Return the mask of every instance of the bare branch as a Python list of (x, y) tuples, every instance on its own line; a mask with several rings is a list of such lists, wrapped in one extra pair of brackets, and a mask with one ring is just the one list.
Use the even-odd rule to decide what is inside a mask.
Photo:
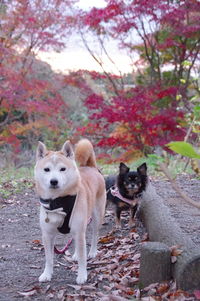
[(79, 32), (81, 36), (82, 40), (84, 44), (84, 45), (88, 51), (95, 61), (99, 64), (107, 78), (108, 78), (112, 85), (116, 95), (119, 96), (119, 92), (117, 87), (114, 81), (108, 72), (104, 69), (103, 64), (103, 62), (99, 59), (97, 57), (91, 49), (88, 44), (81, 30), (79, 30)]
[(163, 172), (170, 182), (173, 188), (179, 195), (183, 200), (192, 205), (195, 206), (195, 207), (200, 209), (200, 203), (198, 203), (194, 201), (184, 192), (183, 191), (178, 185), (175, 180), (174, 180), (170, 174), (170, 173), (167, 167), (164, 163), (160, 163), (159, 166), (162, 172)]

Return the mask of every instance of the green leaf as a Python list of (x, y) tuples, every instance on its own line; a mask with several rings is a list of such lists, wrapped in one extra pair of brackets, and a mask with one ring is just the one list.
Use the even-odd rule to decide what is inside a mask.
[(191, 101), (196, 101), (198, 99), (198, 95), (193, 96), (190, 100)]
[(183, 84), (187, 83), (186, 82), (186, 80), (184, 79), (180, 79), (180, 82)]
[(191, 144), (183, 141), (179, 141), (181, 142), (172, 142), (166, 145), (169, 148), (173, 151), (177, 153), (187, 157), (192, 158), (200, 159), (200, 154), (199, 154), (196, 152)]
[(191, 66), (193, 64), (189, 61), (186, 60), (182, 62), (182, 65), (188, 67), (186, 66)]
[(177, 93), (176, 98), (177, 101), (181, 99), (182, 97), (182, 95), (178, 94)]
[(196, 105), (193, 109), (195, 117), (198, 118), (200, 117), (200, 105)]

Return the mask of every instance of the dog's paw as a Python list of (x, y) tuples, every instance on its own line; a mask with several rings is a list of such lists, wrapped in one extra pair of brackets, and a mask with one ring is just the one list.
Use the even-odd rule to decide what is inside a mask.
[(85, 283), (87, 280), (87, 271), (83, 272), (79, 273), (81, 274), (78, 273), (78, 275), (76, 279), (76, 283), (80, 285), (81, 284)]
[(90, 250), (89, 254), (88, 255), (89, 260), (91, 257), (91, 259), (96, 257), (97, 255), (97, 250)]
[(72, 257), (73, 262), (74, 261), (78, 261), (78, 257), (76, 252), (75, 252)]
[(51, 281), (51, 279), (52, 275), (45, 272), (44, 272), (40, 275), (39, 280), (39, 282), (46, 282)]

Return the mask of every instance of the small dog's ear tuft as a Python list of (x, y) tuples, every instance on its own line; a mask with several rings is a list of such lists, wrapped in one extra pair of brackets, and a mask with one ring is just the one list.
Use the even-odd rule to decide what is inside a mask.
[(144, 163), (137, 168), (138, 173), (140, 173), (142, 175), (147, 175), (147, 167), (146, 163)]
[(119, 166), (119, 173), (122, 174), (127, 174), (125, 173), (129, 172), (130, 168), (126, 166), (122, 161)]
[(74, 154), (72, 146), (69, 140), (67, 140), (64, 144), (61, 150), (62, 153), (67, 157), (69, 157), (74, 158)]
[(47, 152), (47, 148), (46, 147), (44, 143), (43, 145), (43, 143), (39, 141), (38, 144), (38, 145), (36, 153), (36, 159), (37, 161), (43, 158)]

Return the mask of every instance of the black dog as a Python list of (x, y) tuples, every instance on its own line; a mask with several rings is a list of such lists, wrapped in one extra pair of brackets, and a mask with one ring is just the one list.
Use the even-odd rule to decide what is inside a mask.
[(121, 226), (120, 219), (121, 212), (124, 210), (130, 210), (130, 215), (129, 226), (131, 227), (133, 224), (135, 214), (137, 210), (138, 204), (138, 199), (142, 194), (142, 192), (146, 189), (147, 181), (147, 166), (145, 162), (137, 168), (137, 171), (130, 171), (130, 168), (125, 165), (124, 163), (120, 163), (119, 168), (119, 172), (118, 176), (109, 176), (105, 179), (106, 183), (107, 196), (107, 200), (115, 204), (116, 208), (116, 226), (119, 227)]

